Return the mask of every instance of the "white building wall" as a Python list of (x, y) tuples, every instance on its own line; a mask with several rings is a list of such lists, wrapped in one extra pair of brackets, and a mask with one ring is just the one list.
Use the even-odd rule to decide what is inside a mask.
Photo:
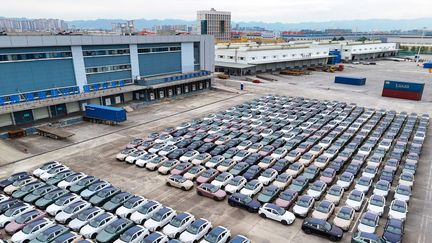
[(83, 55), (83, 53), (82, 46), (71, 46), (71, 50), (72, 54), (74, 71), (75, 75), (76, 83), (79, 88), (82, 93), (83, 91), (83, 86), (87, 84), (87, 80)]
[(192, 42), (182, 42), (181, 45), (181, 59), (182, 73), (193, 72), (194, 70), (194, 47)]
[(137, 44), (131, 44), (129, 45), (130, 53), (131, 73), (133, 78), (138, 77), (140, 76), (139, 67), (138, 51)]

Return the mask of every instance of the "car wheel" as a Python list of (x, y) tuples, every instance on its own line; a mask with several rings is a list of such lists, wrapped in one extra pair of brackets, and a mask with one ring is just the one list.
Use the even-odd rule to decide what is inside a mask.
[(170, 186), (170, 183), (168, 182), (165, 183), (167, 184), (165, 185)]
[(92, 239), (96, 238), (96, 233), (94, 233), (89, 237)]
[(70, 223), (71, 219), (67, 219), (65, 222), (65, 225), (68, 225)]
[(335, 242), (337, 241), (337, 238), (334, 236), (330, 236), (329, 239), (330, 241)]
[(176, 233), (175, 236), (175, 238), (179, 238), (180, 237), (180, 233)]
[(131, 214), (132, 213), (130, 213), (126, 215), (126, 218), (130, 218)]
[(255, 213), (255, 210), (252, 208), (248, 208), (248, 212), (251, 213)]
[(284, 225), (288, 225), (288, 222), (286, 220), (282, 220), (281, 223)]
[(233, 207), (237, 206), (234, 204), (236, 203), (229, 202), (228, 204)]
[(183, 186), (180, 188), (184, 191), (187, 191), (187, 189)]
[(202, 196), (202, 193), (199, 191), (197, 191), (197, 194), (200, 196)]
[(266, 218), (266, 215), (263, 213), (262, 213), (259, 215), (263, 218)]
[(312, 233), (311, 230), (306, 228), (307, 229), (302, 230), (307, 234), (311, 234)]
[(23, 241), (23, 243), (27, 243), (31, 242), (27, 239)]

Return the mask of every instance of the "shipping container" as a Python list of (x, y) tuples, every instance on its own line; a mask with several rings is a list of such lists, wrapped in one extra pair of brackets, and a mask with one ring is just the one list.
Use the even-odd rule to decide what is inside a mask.
[(384, 89), (388, 89), (405, 91), (422, 93), (424, 89), (424, 83), (418, 83), (399, 81), (385, 80), (384, 83)]
[(354, 85), (365, 85), (366, 81), (366, 78), (358, 77), (339, 76), (336, 76), (335, 79), (335, 83), (345, 84)]
[(396, 90), (392, 89), (386, 89), (384, 88), (382, 92), (382, 96), (386, 97), (390, 97), (403, 99), (416, 100), (418, 101), (422, 99), (422, 93), (409, 91)]
[(126, 116), (126, 110), (122, 108), (98, 105), (91, 104), (85, 106), (85, 117), (87, 118), (105, 121), (108, 121), (117, 123), (126, 121), (127, 117)]
[(423, 64), (423, 68), (432, 68), (432, 62), (428, 62), (430, 63), (425, 63)]

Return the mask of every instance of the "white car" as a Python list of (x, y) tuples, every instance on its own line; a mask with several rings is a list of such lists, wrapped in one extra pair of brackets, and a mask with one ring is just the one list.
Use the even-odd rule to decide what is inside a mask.
[(25, 226), (22, 230), (17, 232), (11, 237), (11, 241), (14, 243), (22, 243), (29, 242), (34, 239), (42, 232), (48, 228), (54, 225), (54, 222), (46, 218), (42, 218), (42, 219), (37, 220), (30, 223)]
[(316, 200), (317, 200), (323, 195), (327, 188), (327, 184), (325, 182), (318, 180), (314, 182), (310, 185), (310, 186), (306, 193), (308, 195), (312, 197)]
[(136, 211), (130, 216), (130, 218), (133, 222), (137, 224), (141, 224), (148, 219), (153, 216), (153, 214), (163, 207), (159, 202), (150, 200), (147, 203), (143, 205)]
[(62, 181), (57, 184), (57, 186), (63, 189), (66, 189), (73, 185), (74, 185), (80, 180), (86, 177), (87, 175), (83, 173), (74, 173), (66, 178)]
[(168, 134), (163, 134), (156, 139), (155, 140), (154, 142), (158, 144), (159, 143), (165, 143), (169, 141), (169, 140), (173, 138), (174, 137)]
[(13, 221), (22, 214), (35, 209), (34, 207), (26, 203), (22, 205), (17, 207), (12, 207), (7, 210), (2, 214), (0, 216), (0, 228), (3, 228), (8, 224)]
[(35, 177), (40, 177), (42, 174), (55, 167), (60, 165), (62, 164), (56, 161), (51, 161), (44, 164), (40, 167), (32, 172)]
[(384, 212), (384, 211), (386, 203), (385, 197), (378, 195), (372, 195), (369, 199), (367, 209), (367, 211), (369, 211), (379, 215), (381, 217)]
[(374, 179), (369, 177), (363, 176), (356, 182), (356, 183), (354, 188), (359, 191), (362, 191), (363, 193), (367, 193), (372, 186), (373, 180)]
[(137, 160), (136, 160), (135, 164), (140, 167), (145, 167), (146, 164), (152, 160), (158, 157), (158, 155), (157, 154), (149, 153), (147, 154), (146, 154), (142, 157)]
[(94, 183), (93, 183), (90, 185), (80, 193), (80, 195), (83, 199), (87, 200), (91, 197), (96, 194), (100, 191), (106, 188), (111, 186), (111, 184), (105, 181), (98, 181)]
[(294, 214), (299, 216), (302, 217), (306, 217), (309, 212), (314, 206), (315, 200), (313, 197), (306, 195), (301, 195), (303, 196), (299, 196), (292, 210)]
[(218, 165), (216, 169), (221, 172), (226, 172), (233, 168), (233, 167), (238, 163), (231, 159), (225, 159), (223, 162)]
[(147, 203), (147, 199), (143, 198), (145, 197), (138, 196), (134, 196), (130, 198), (125, 202), (124, 202), (122, 206), (119, 207), (116, 211), (116, 215), (120, 216), (118, 217), (128, 218), (144, 204)]
[(292, 176), (286, 173), (281, 173), (283, 174), (278, 175), (275, 179), (272, 184), (282, 190), (286, 188), (291, 182), (292, 180)]
[(44, 181), (46, 181), (52, 177), (53, 177), (59, 173), (60, 173), (69, 169), (69, 168), (63, 165), (61, 165), (56, 167), (55, 167), (45, 172), (41, 175), (40, 174), (40, 179)]
[(399, 178), (398, 184), (412, 187), (414, 183), (414, 175), (412, 173), (408, 172), (404, 172), (403, 174), (402, 172)]
[(239, 191), (247, 182), (247, 180), (242, 176), (235, 176), (227, 183), (224, 189), (227, 193), (231, 193), (231, 194)]
[[(37, 180), (37, 179), (33, 177), (28, 177), (20, 180), (16, 181), (12, 184), (4, 188), (3, 192), (9, 195), (10, 195), (17, 190), (26, 185), (30, 183), (38, 181)], [(3, 195), (0, 194), (0, 202), (3, 201), (2, 198)]]
[(236, 148), (240, 150), (245, 150), (249, 148), (253, 143), (252, 141), (246, 140), (244, 141), (242, 141)]
[(10, 199), (10, 197), (2, 194), (0, 194), (0, 203), (9, 199)]
[(231, 174), (227, 172), (222, 172), (224, 173), (220, 173), (216, 178), (210, 183), (221, 188), (228, 184), (228, 182), (235, 177)]
[(151, 234), (144, 238), (141, 242), (150, 243), (168, 243), (170, 241), (168, 237), (164, 234), (160, 232), (157, 231), (152, 233)]
[(137, 160), (144, 156), (144, 155), (148, 153), (147, 152), (143, 150), (139, 150), (135, 151), (129, 154), (125, 159), (126, 162), (130, 164), (134, 164), (136, 161)]
[(177, 148), (178, 150), (178, 147), (174, 145), (169, 145), (165, 147), (159, 151), (158, 150), (158, 154), (162, 156), (166, 156), (170, 153), (176, 150)]
[(81, 197), (75, 194), (68, 194), (58, 199), (52, 204), (47, 207), (46, 211), (49, 215), (54, 216), (71, 204), (81, 200)]
[(222, 226), (218, 226), (218, 227), (213, 228), (209, 233), (205, 235), (203, 240), (199, 241), (202, 243), (227, 243), (231, 236), (231, 232), (226, 228)]
[(75, 231), (78, 231), (90, 221), (105, 212), (101, 208), (95, 207), (89, 207), (78, 214), (77, 217), (72, 220), (68, 225), (69, 228)]
[(285, 148), (282, 147), (278, 148), (277, 148), (270, 156), (275, 159), (280, 159), (284, 157), (285, 157), (288, 152), (289, 151)]
[(182, 212), (184, 213), (177, 214), (170, 222), (170, 223), (165, 226), (162, 231), (164, 234), (171, 238), (178, 238), (183, 231), (195, 220), (195, 217), (191, 214), (187, 212)]
[(88, 224), (81, 228), (81, 229), (79, 233), (88, 239), (94, 239), (99, 232), (100, 232), (106, 227), (113, 222), (118, 219), (117, 217), (110, 213), (106, 212), (102, 214), (91, 220)]
[(272, 181), (274, 181), (277, 176), (278, 176), (278, 172), (274, 169), (270, 168), (262, 172), (260, 176), (258, 177), (258, 181), (259, 181), (265, 185), (269, 185)]
[(220, 154), (219, 156), (215, 156), (210, 159), (210, 160), (205, 163), (205, 166), (209, 168), (214, 168), (216, 167), (224, 161), (226, 159), (222, 156)]
[(390, 189), (391, 186), (389, 182), (385, 180), (379, 180), (379, 181), (375, 183), (373, 193), (374, 195), (378, 195), (382, 196), (387, 197), (388, 193), (389, 193)]
[(246, 183), (244, 187), (240, 190), (240, 194), (241, 193), (248, 196), (252, 197), (258, 193), (263, 187), (263, 183), (262, 183), (255, 179), (256, 180), (252, 180)]
[(275, 164), (276, 163), (276, 159), (270, 156), (267, 156), (260, 160), (260, 162), (258, 164), (259, 167), (265, 170), (265, 169), (269, 168)]
[(201, 153), (193, 159), (192, 162), (195, 165), (200, 165), (204, 164), (212, 158), (212, 156), (208, 153)]
[(160, 144), (155, 144), (150, 148), (148, 150), (149, 153), (151, 153), (155, 154), (162, 150), (163, 149), (168, 146), (175, 146), (173, 145), (169, 145), (162, 143), (158, 143)]
[(349, 172), (344, 172), (339, 178), (336, 183), (339, 186), (343, 187), (345, 190), (349, 188), (354, 180), (354, 178), (355, 178), (353, 174)]
[(395, 199), (395, 200), (392, 201), (390, 205), (388, 214), (389, 218), (393, 219), (397, 219), (405, 222), (408, 211), (408, 206), (406, 202), (404, 201)]
[(238, 162), (242, 161), (252, 153), (249, 152), (244, 150), (240, 150), (233, 158), (234, 161)]
[(323, 169), (327, 166), (330, 161), (330, 158), (322, 155), (318, 157), (314, 160), (313, 165), (317, 166), (318, 168)]
[(409, 201), (412, 193), (411, 187), (404, 185), (398, 185), (395, 190), (394, 199), (401, 200), (407, 202)]
[(199, 152), (194, 150), (189, 150), (189, 151), (182, 155), (179, 159), (180, 161), (185, 162), (192, 162), (194, 158), (195, 159), (199, 154)]
[(153, 232), (158, 230), (165, 226), (168, 223), (177, 215), (175, 211), (171, 208), (167, 207), (162, 207), (164, 208), (159, 209), (153, 216), (144, 223), (144, 227), (148, 229)]
[(146, 169), (153, 171), (157, 169), (163, 164), (167, 161), (168, 161), (168, 158), (164, 156), (158, 156), (156, 157), (145, 164)]
[(68, 224), (74, 217), (74, 216), (78, 214), (84, 210), (92, 206), (91, 205), (89, 202), (88, 202), (81, 200), (68, 205), (64, 210), (63, 210), (56, 215), (55, 218), (56, 221), (63, 224)]
[(172, 138), (167, 141), (166, 142), (167, 145), (174, 145), (184, 140), (184, 138), (182, 137), (174, 137)]
[(370, 212), (365, 212), (361, 217), (359, 221), (359, 225), (357, 227), (358, 231), (368, 233), (375, 233), (377, 227), (379, 222), (379, 217), (377, 214)]
[(334, 185), (330, 187), (324, 199), (334, 203), (336, 205), (338, 205), (344, 194), (344, 188), (337, 185)]
[(256, 143), (252, 145), (246, 150), (251, 153), (255, 153), (262, 149), (264, 146), (265, 145), (258, 143)]
[(116, 155), (116, 159), (120, 161), (124, 161), (128, 155), (138, 150), (134, 148), (130, 148), (128, 149), (124, 149), (121, 151)]
[(356, 211), (360, 210), (361, 207), (365, 199), (365, 196), (363, 192), (356, 190), (352, 190), (349, 194), (347, 199), (345, 203), (346, 205), (351, 207), (355, 209)]
[(123, 233), (122, 233), (118, 239), (113, 242), (116, 243), (137, 243), (142, 242), (143, 239), (150, 234), (149, 230), (144, 227), (140, 225), (134, 225), (128, 229)]
[(285, 225), (289, 225), (293, 223), (295, 219), (295, 215), (292, 213), (280, 207), (275, 204), (269, 203), (265, 203), (264, 205), (260, 207), (258, 212), (261, 217), (266, 218), (272, 219), (276, 221), (280, 222)]
[(212, 226), (210, 222), (207, 220), (202, 218), (196, 220), (189, 225), (184, 232), (180, 234), (179, 240), (184, 243), (192, 243), (197, 242), (206, 234), (211, 230)]
[(335, 209), (335, 207), (334, 203), (331, 202), (326, 200), (322, 200), (324, 201), (320, 201), (312, 213), (312, 217), (324, 220), (328, 220), (333, 213)]
[(365, 167), (362, 173), (362, 177), (368, 177), (374, 179), (378, 172), (378, 167), (370, 165), (369, 165)]

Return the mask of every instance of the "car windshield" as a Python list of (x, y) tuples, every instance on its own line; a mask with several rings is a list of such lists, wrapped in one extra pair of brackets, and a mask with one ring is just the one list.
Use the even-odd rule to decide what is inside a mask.
[(264, 195), (270, 196), (274, 195), (275, 192), (276, 191), (270, 188), (265, 188), (262, 193)]
[(331, 195), (337, 196), (341, 195), (341, 190), (340, 190), (337, 188), (331, 188), (328, 193)]
[(409, 191), (404, 189), (398, 188), (396, 191), (397, 195), (398, 194), (409, 196), (410, 194), (410, 192)]
[(359, 185), (368, 186), (370, 184), (370, 180), (361, 178), (358, 183)]
[(389, 187), (385, 184), (381, 183), (377, 183), (375, 187), (376, 188), (380, 190), (387, 190), (388, 188)]
[(206, 178), (207, 178), (213, 175), (214, 173), (214, 171), (212, 170), (208, 170), (206, 171), (201, 175)]
[(345, 220), (350, 220), (351, 216), (349, 213), (340, 211), (337, 215), (337, 217)]
[(61, 197), (63, 198), (58, 198), (60, 199), (56, 200), (55, 205), (59, 206), (63, 206), (65, 203), (69, 201), (70, 197)]
[(20, 190), (24, 192), (28, 192), (32, 190), (37, 185), (35, 184), (30, 184), (32, 185), (27, 185), (23, 186)]
[(372, 197), (370, 203), (372, 205), (376, 206), (380, 206), (380, 207), (384, 205), (384, 201), (377, 197)]
[(124, 242), (130, 242), (133, 236), (136, 232), (137, 231), (127, 231), (121, 235), (120, 239)]
[(170, 223), (171, 225), (177, 228), (181, 226), (182, 226), (183, 219), (180, 219), (176, 217), (172, 219)]
[(241, 181), (241, 178), (235, 178), (231, 179), (228, 183), (230, 185), (231, 185), (235, 186), (240, 185)]
[(328, 213), (330, 209), (331, 208), (326, 205), (324, 205), (320, 204), (317, 209), (319, 211), (324, 213)]
[(271, 177), (273, 174), (273, 170), (265, 170), (261, 175), (261, 176), (266, 177)]
[(305, 199), (301, 199), (297, 201), (296, 204), (301, 207), (309, 207), (309, 200)]
[(349, 199), (355, 201), (361, 201), (362, 199), (361, 195), (357, 194), (352, 194), (354, 193), (350, 194)]
[(7, 210), (4, 214), (4, 216), (9, 217), (10, 217), (15, 214), (17, 209), (15, 208), (11, 208)]
[(363, 219), (361, 221), (362, 224), (372, 227), (375, 227), (376, 225), (375, 221), (373, 219), (369, 219), (365, 217), (363, 217)]
[(151, 218), (155, 221), (160, 222), (165, 214), (167, 212), (165, 211), (160, 210), (154, 214)]
[(411, 174), (402, 174), (401, 179), (407, 181), (412, 181), (413, 179), (413, 178)]
[(116, 196), (111, 199), (111, 202), (116, 204), (120, 203), (124, 200), (125, 196), (123, 195), (118, 195), (120, 196)]
[[(27, 222), (29, 219), (31, 215), (27, 214), (29, 213), (24, 213), (26, 214), (20, 215), (16, 220), (15, 218), (15, 223), (19, 224), (23, 224), (27, 223)], [(31, 211), (30, 214), (33, 214)]]
[(187, 227), (187, 231), (192, 234), (195, 235), (199, 233), (199, 226), (192, 223), (192, 224)]
[(31, 233), (34, 227), (37, 227), (31, 224), (29, 224), (25, 226), (22, 230), (23, 233), (27, 234)]
[(110, 194), (111, 194), (112, 190), (102, 190), (97, 193), (98, 196), (103, 198)]
[(299, 180), (295, 179), (297, 180), (294, 180), (292, 184), (297, 186), (301, 186), (300, 187), (304, 185), (306, 183), (303, 181)]
[(314, 183), (311, 188), (312, 190), (317, 191), (321, 191), (322, 187), (323, 189), (323, 184), (318, 183)]
[(50, 238), (51, 236), (52, 238), (52, 233), (54, 232), (47, 230), (45, 230), (45, 231), (38, 235), (37, 238), (40, 242), (48, 242)]
[(334, 174), (330, 171), (326, 170), (327, 171), (323, 171), (322, 176), (325, 177), (332, 177), (333, 175)]
[(254, 190), (256, 186), (256, 183), (247, 183), (245, 186), (245, 188), (250, 190)]
[(401, 228), (396, 227), (389, 225), (388, 226), (386, 230), (387, 231), (395, 234), (399, 234), (400, 235), (402, 233)]
[(65, 213), (72, 214), (74, 212), (77, 207), (76, 206), (74, 207), (71, 206), (73, 205), (66, 207), (64, 210)]
[(289, 177), (287, 176), (278, 176), (276, 179), (276, 181), (280, 182), (284, 182), (288, 181)]
[(349, 175), (343, 174), (340, 178), (341, 182), (342, 181), (348, 182), (351, 181), (352, 177)]
[(97, 228), (99, 226), (100, 222), (104, 220), (105, 218), (103, 220), (97, 219), (100, 217), (97, 217), (93, 219), (89, 222), (89, 225), (95, 228)]
[(105, 231), (109, 233), (114, 234), (117, 232), (117, 227), (112, 224), (109, 224), (105, 229)]
[(290, 193), (284, 192), (282, 194), (281, 192), (280, 198), (284, 200), (291, 201), (293, 198), (294, 196), (295, 195)]
[(64, 180), (67, 182), (71, 182), (75, 180), (79, 175), (73, 175), (68, 177)]
[(332, 228), (332, 226), (327, 222), (325, 222), (324, 227), (326, 231), (330, 231)]
[(80, 213), (79, 213), (77, 217), (78, 219), (82, 221), (86, 221), (89, 214), (87, 214), (89, 213), (85, 211)]
[(395, 203), (394, 203), (392, 207), (392, 210), (403, 213), (407, 212), (406, 211), (406, 207), (403, 205), (399, 205)]

